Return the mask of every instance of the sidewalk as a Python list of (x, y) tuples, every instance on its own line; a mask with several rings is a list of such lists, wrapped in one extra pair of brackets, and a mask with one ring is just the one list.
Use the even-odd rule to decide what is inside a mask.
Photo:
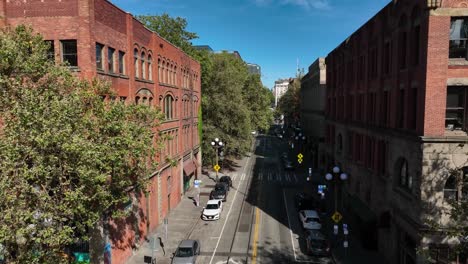
[(125, 264), (144, 264), (144, 256), (152, 256), (152, 246), (150, 243), (151, 240), (155, 241), (153, 248), (155, 248), (154, 253), (158, 264), (167, 264), (171, 263), (171, 258), (181, 240), (186, 239), (201, 216), (202, 205), (206, 204), (210, 192), (215, 183), (214, 178), (202, 173), (198, 179), (202, 181), (200, 188), (200, 198), (199, 207), (196, 207), (193, 199), (198, 191), (195, 187), (191, 187), (181, 199), (180, 203), (169, 213), (167, 229), (167, 240), (166, 237), (166, 227), (163, 222), (153, 233), (148, 235), (148, 241), (143, 244)]

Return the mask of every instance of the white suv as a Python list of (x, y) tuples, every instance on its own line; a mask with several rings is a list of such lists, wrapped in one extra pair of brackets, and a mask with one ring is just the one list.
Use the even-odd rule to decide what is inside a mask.
[(217, 220), (220, 218), (220, 214), (222, 210), (222, 201), (220, 200), (209, 200), (207, 203), (207, 204), (202, 213), (202, 219), (205, 220)]
[(320, 218), (318, 214), (315, 210), (303, 210), (299, 211), (299, 219), (303, 228), (306, 229), (310, 229), (317, 230), (321, 229), (321, 222)]

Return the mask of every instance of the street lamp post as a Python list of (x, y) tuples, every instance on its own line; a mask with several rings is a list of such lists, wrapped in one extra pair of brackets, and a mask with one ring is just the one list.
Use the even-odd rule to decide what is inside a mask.
[[(211, 145), (215, 148), (216, 160), (216, 166), (218, 166), (219, 168), (218, 161), (218, 152), (219, 148), (223, 147), (223, 142), (218, 139), (220, 138), (215, 138), (214, 141), (211, 142)], [(215, 169), (216, 173), (216, 182), (218, 182), (218, 169)]]
[(343, 182), (347, 180), (348, 176), (346, 173), (340, 171), (340, 167), (336, 166), (332, 168), (332, 173), (327, 173), (325, 176), (326, 180), (332, 182), (330, 181), (334, 181), (334, 194), (335, 212), (337, 212), (337, 189), (339, 180), (343, 181)]

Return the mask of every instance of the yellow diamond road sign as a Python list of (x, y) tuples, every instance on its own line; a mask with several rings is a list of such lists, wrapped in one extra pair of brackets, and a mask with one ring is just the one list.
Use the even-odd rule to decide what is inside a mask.
[(303, 160), (300, 158), (298, 160), (299, 165), (300, 164), (301, 164)]
[(335, 212), (332, 216), (332, 220), (336, 223), (340, 222), (342, 218), (342, 216), (339, 212)]
[(214, 167), (214, 170), (218, 172), (220, 168), (220, 167), (217, 163)]
[(297, 157), (300, 159), (304, 158), (303, 157), (302, 153), (299, 153)]

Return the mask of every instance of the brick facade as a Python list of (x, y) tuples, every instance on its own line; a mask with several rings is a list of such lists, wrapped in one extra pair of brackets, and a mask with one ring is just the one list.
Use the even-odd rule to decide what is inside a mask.
[(467, 166), (468, 148), (464, 145), (468, 140), (466, 129), (453, 129), (448, 124), (447, 95), (449, 85), (462, 90), (468, 83), (468, 60), (449, 58), (451, 22), (454, 17), (468, 17), (468, 1), (454, 1), (398, 0), (390, 3), (330, 53), (326, 58), (327, 72), (326, 117), (327, 121), (326, 136), (328, 169), (337, 164), (349, 175), (349, 179), (343, 186), (344, 209), (351, 214), (351, 228), (361, 235), (364, 245), (378, 250), (385, 256), (387, 263), (425, 263), (417, 248), (436, 250), (455, 241), (444, 241), (442, 236), (427, 233), (427, 220), (432, 219), (446, 225), (448, 218), (442, 212), (449, 207), (445, 196), (448, 179), (454, 171), (463, 172)]
[[(166, 119), (160, 127), (158, 133), (171, 135), (158, 157), (159, 169), (154, 173), (146, 196), (136, 198), (131, 210), (138, 210), (136, 216), (121, 222), (115, 221), (110, 225), (114, 227), (104, 240), (110, 240), (112, 247), (112, 263), (124, 263), (132, 254), (132, 250), (142, 244), (145, 236), (159, 225), (167, 215), (180, 201), (185, 190), (190, 187), (194, 178), (201, 172), (201, 153), (199, 149), (198, 124), (198, 111), (201, 101), (200, 64), (173, 45), (145, 27), (130, 14), (120, 9), (107, 0), (0, 0), (0, 26), (8, 25), (15, 26), (21, 24), (29, 25), (45, 39), (53, 42), (55, 61), (60, 64), (66, 55), (65, 42), (72, 39), (71, 46), (76, 45), (77, 65), (69, 68), (79, 76), (89, 80), (96, 78), (110, 82), (117, 95), (105, 100), (121, 100), (128, 104), (141, 103), (159, 107), (166, 115)], [(175, 159), (177, 166), (171, 167), (165, 156)], [(97, 248), (96, 257), (102, 258), (103, 248)], [(103, 49), (101, 53), (96, 52), (98, 46)]]

